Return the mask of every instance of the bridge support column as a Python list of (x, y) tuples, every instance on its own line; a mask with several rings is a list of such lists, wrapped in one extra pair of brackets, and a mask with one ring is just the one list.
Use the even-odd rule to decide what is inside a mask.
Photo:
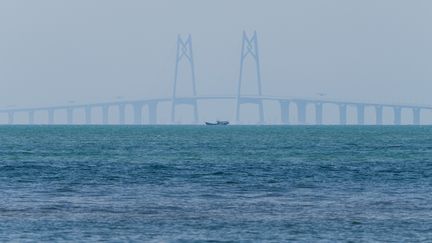
[(394, 124), (397, 125), (401, 125), (401, 112), (402, 108), (400, 107), (395, 107), (393, 108), (394, 112)]
[(172, 101), (171, 116), (171, 124), (174, 124), (175, 123), (176, 105), (174, 97)]
[(281, 120), (282, 124), (289, 124), (289, 108), (290, 102), (288, 101), (281, 101), (279, 102), (280, 104)]
[(48, 124), (52, 125), (53, 123), (54, 125), (54, 109), (49, 109), (48, 112)]
[(85, 107), (85, 123), (88, 125), (92, 123), (92, 108), (90, 106), (86, 106), (88, 107)]
[(251, 100), (242, 98), (239, 96), (237, 97), (236, 114), (236, 121), (238, 125), (240, 122), (240, 109), (242, 104), (256, 104), (258, 107), (258, 114), (259, 118), (258, 124), (264, 124), (265, 122), (264, 115), (264, 111), (263, 104), (262, 100)]
[(261, 102), (263, 101), (259, 102), (258, 106), (259, 110), (259, 124), (263, 124), (265, 123), (264, 118), (264, 113), (263, 102)]
[(346, 125), (347, 123), (347, 105), (345, 104), (340, 104), (339, 107), (339, 115), (340, 125)]
[(139, 103), (133, 105), (134, 113), (134, 122), (137, 126), (138, 125), (142, 124), (142, 109), (143, 105), (141, 103), (137, 104)]
[(383, 123), (383, 107), (381, 105), (377, 105), (376, 107), (375, 105), (376, 119), (376, 125), (382, 125)]
[(108, 124), (109, 116), (109, 105), (105, 105), (103, 106), (102, 107), (102, 122), (104, 125)]
[[(157, 122), (157, 108), (158, 104), (157, 102), (153, 102), (148, 104), (149, 122), (149, 124), (156, 124)], [(195, 115), (195, 123), (197, 123), (198, 118)], [(197, 110), (195, 110), (195, 114), (197, 113)], [(195, 108), (196, 109), (197, 109), (196, 105)]]
[(11, 111), (9, 112), (8, 113), (8, 124), (10, 125), (14, 124), (14, 113), (15, 112)]
[(126, 114), (126, 105), (124, 104), (120, 104), (118, 108), (119, 108), (119, 123), (122, 125), (126, 124), (125, 123), (126, 118), (124, 117), (126, 117), (125, 112)]
[(298, 123), (301, 124), (305, 124), (306, 122), (306, 107), (307, 103), (303, 101), (297, 101), (296, 103), (297, 107), (298, 119)]
[[(171, 123), (173, 124), (175, 123), (176, 113), (176, 107), (179, 105), (185, 105), (192, 106), (193, 110), (193, 123), (196, 124), (198, 123), (198, 104), (196, 99), (195, 98), (189, 99), (182, 99), (174, 98), (172, 99), (171, 118)], [(150, 105), (149, 108), (150, 110)]]
[(421, 112), (420, 108), (413, 108), (413, 124), (416, 125), (420, 125), (420, 112)]
[(315, 106), (315, 112), (316, 124), (318, 125), (322, 125), (323, 121), (323, 104), (321, 103), (316, 103)]
[(70, 125), (72, 124), (74, 119), (73, 118), (73, 108), (67, 108), (67, 124)]
[(29, 111), (28, 114), (28, 120), (29, 124), (33, 125), (34, 123), (34, 111)]
[(197, 101), (195, 101), (195, 103), (193, 107), (194, 107), (194, 123), (197, 124), (198, 124), (198, 108)]
[(357, 124), (360, 125), (364, 125), (364, 118), (365, 108), (363, 104), (358, 104), (357, 107)]

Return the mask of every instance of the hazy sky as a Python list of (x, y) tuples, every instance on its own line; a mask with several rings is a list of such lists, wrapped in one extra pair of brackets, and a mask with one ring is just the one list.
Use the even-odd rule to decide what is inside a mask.
[(176, 35), (191, 33), (193, 37), (196, 67), (198, 94), (235, 94), (238, 74), (242, 31), (257, 31), (259, 36), (262, 66), (263, 92), (268, 95), (315, 96), (317, 92), (327, 93), (328, 97), (364, 100), (411, 102), (432, 104), (432, 0), (354, 0), (296, 0), (220, 0), (216, 1), (204, 0), (67, 0), (1, 0), (0, 8), (0, 107), (15, 106), (44, 105), (63, 103), (73, 100), (79, 103), (91, 101), (112, 100), (119, 96), (127, 98), (171, 96), (174, 66)]

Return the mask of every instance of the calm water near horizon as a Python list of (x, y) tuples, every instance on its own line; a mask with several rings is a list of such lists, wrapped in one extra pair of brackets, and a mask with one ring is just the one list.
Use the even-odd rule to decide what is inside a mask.
[(432, 241), (432, 126), (155, 126), (0, 126), (0, 241), (152, 241), (156, 242), (225, 241), (267, 241), (271, 242), (294, 241), (374, 241), (399, 242)]

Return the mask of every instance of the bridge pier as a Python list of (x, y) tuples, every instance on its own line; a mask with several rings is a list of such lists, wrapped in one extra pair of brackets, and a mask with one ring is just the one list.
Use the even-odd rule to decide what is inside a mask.
[(70, 125), (73, 123), (73, 108), (67, 108), (67, 124)]
[(135, 103), (134, 105), (133, 103), (134, 117), (134, 122), (137, 126), (138, 125), (142, 124), (142, 110), (143, 104), (139, 103)]
[(306, 122), (306, 107), (307, 103), (303, 101), (296, 101), (297, 109), (298, 119), (298, 123), (301, 124), (305, 124)]
[(194, 123), (197, 124), (198, 124), (198, 106), (196, 100), (195, 103), (193, 107), (194, 107)]
[[(149, 124), (156, 124), (157, 122), (157, 108), (158, 104), (157, 102), (153, 102), (148, 104), (149, 122)], [(195, 123), (197, 123), (197, 117), (195, 117)], [(197, 113), (197, 110), (194, 111)], [(197, 109), (196, 105), (195, 108), (196, 109)]]
[(54, 125), (54, 111), (56, 110), (52, 109), (49, 109), (47, 110), (48, 114), (48, 124), (52, 125), (53, 123)]
[(109, 118), (109, 105), (103, 105), (102, 108), (102, 121), (103, 125), (104, 125), (108, 124)]
[(376, 118), (376, 125), (382, 125), (383, 123), (383, 106), (379, 105), (377, 105), (375, 106)]
[(400, 107), (395, 107), (393, 108), (394, 114), (394, 124), (397, 125), (401, 125), (401, 112), (402, 108)]
[(420, 117), (421, 113), (420, 115), (421, 109), (419, 108), (415, 108), (411, 109), (413, 110), (413, 124), (416, 125), (420, 125)]
[(238, 125), (240, 122), (240, 108), (242, 104), (255, 104), (258, 106), (259, 118), (259, 124), (264, 124), (264, 113), (263, 104), (262, 100), (249, 99), (245, 98), (237, 97), (236, 116), (236, 121)]
[(316, 124), (318, 125), (322, 125), (323, 121), (323, 104), (321, 103), (316, 103), (315, 106), (315, 112)]
[[(193, 114), (194, 112), (193, 119), (193, 123), (196, 124), (198, 123), (198, 107), (197, 100), (194, 98), (173, 98), (172, 102), (171, 115), (171, 123), (174, 124), (175, 122), (176, 110), (176, 106), (179, 105), (189, 105), (193, 107)], [(150, 110), (150, 105), (149, 108)]]
[(125, 112), (126, 114), (126, 105), (124, 104), (119, 104), (118, 108), (119, 110), (119, 124), (124, 125), (125, 123), (126, 118), (124, 117), (126, 117)]
[(364, 125), (364, 115), (365, 111), (364, 113), (365, 108), (364, 104), (358, 104), (357, 107), (357, 124), (360, 125)]
[(249, 58), (254, 62), (255, 66), (255, 70), (257, 86), (258, 90), (257, 91), (257, 95), (262, 96), (261, 76), (260, 63), (258, 45), (258, 40), (256, 30), (250, 38), (244, 31), (243, 33), (242, 48), (241, 52), (240, 65), (240, 69), (237, 90), (237, 96), (236, 119), (237, 123), (239, 123), (240, 117), (239, 119), (240, 113), (240, 105), (243, 103), (253, 103), (258, 105), (259, 113), (259, 124), (264, 124), (264, 118), (263, 103), (262, 99), (256, 99), (251, 102), (243, 102), (244, 98), (242, 94), (242, 83), (245, 81), (243, 75), (245, 64), (248, 58)]
[(339, 107), (339, 115), (340, 125), (346, 125), (347, 123), (347, 105), (345, 104), (340, 104)]
[[(198, 122), (198, 112), (197, 101), (195, 98), (197, 94), (196, 89), (195, 68), (193, 55), (192, 48), (192, 39), (191, 35), (188, 36), (186, 40), (185, 40), (179, 35), (177, 39), (177, 47), (176, 62), (174, 76), (174, 80), (172, 98), (171, 123), (175, 123), (175, 111), (176, 105), (181, 104), (187, 104), (193, 106), (194, 116), (194, 123), (197, 124)], [(191, 73), (192, 89), (192, 93), (194, 98), (186, 98), (188, 99), (177, 98), (177, 83), (179, 71), (179, 66), (184, 59), (189, 65)], [(155, 122), (155, 116), (149, 118), (149, 122)], [(149, 111), (149, 116), (151, 114), (150, 110)], [(149, 105), (149, 109), (152, 109), (150, 106)]]
[(290, 101), (286, 101), (286, 100), (284, 101), (279, 101), (280, 107), (281, 120), (282, 124), (289, 124), (289, 109)]
[(171, 124), (174, 124), (175, 122), (175, 117), (176, 111), (175, 113), (176, 105), (174, 98), (173, 97), (171, 112)]
[(35, 124), (34, 123), (34, 111), (29, 111), (28, 114), (28, 123), (31, 125)]
[(92, 107), (90, 106), (86, 106), (85, 109), (85, 123), (88, 125), (92, 123)]
[(8, 113), (8, 124), (10, 125), (14, 124), (14, 113), (15, 112), (11, 111), (9, 112)]

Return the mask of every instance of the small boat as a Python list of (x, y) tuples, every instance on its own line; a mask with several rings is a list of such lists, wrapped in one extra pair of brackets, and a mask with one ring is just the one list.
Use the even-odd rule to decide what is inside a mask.
[(229, 125), (229, 122), (227, 121), (216, 121), (216, 123), (209, 122), (205, 122), (206, 125)]

